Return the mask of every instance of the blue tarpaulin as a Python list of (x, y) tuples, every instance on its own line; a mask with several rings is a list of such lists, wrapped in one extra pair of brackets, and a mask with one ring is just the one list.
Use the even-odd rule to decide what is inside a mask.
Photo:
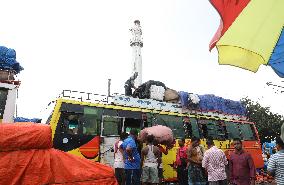
[(20, 117), (16, 117), (15, 119), (14, 117), (14, 122), (28, 122), (41, 123), (41, 119), (37, 118), (32, 118), (32, 119)]
[(227, 99), (210, 94), (206, 95), (198, 95), (200, 100), (199, 104), (199, 108), (203, 111), (217, 111), (222, 113), (231, 114), (241, 115), (245, 116), (246, 114), (246, 109), (244, 105), (239, 101), (235, 101)]
[(182, 107), (187, 107), (189, 103), (189, 94), (187, 92), (181, 91), (179, 93), (180, 100)]
[(199, 99), (199, 103), (197, 104), (192, 104), (188, 92), (180, 91), (179, 93), (181, 106), (184, 108), (197, 109), (207, 112), (210, 111), (215, 111), (220, 113), (245, 116), (246, 114), (246, 109), (244, 105), (239, 101), (235, 101), (216, 96), (212, 94), (201, 95), (197, 95)]
[(19, 63), (16, 60), (16, 51), (13, 49), (8, 48), (3, 46), (0, 46), (0, 69), (5, 70), (12, 70), (16, 72), (16, 74), (23, 70), (23, 66), (22, 68)]

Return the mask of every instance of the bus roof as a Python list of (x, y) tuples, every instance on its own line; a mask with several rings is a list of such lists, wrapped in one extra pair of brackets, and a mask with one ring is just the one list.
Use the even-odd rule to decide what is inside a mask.
[(195, 117), (197, 116), (206, 118), (210, 118), (221, 119), (225, 121), (233, 121), (248, 122), (246, 117), (238, 115), (224, 114), (218, 112), (208, 111), (206, 112), (198, 110), (188, 110), (182, 108), (180, 104), (171, 103), (163, 101), (159, 101), (151, 99), (143, 99), (135, 98), (123, 95), (116, 94), (112, 96), (103, 95), (78, 91), (67, 90), (63, 90), (58, 99), (58, 101), (68, 103), (106, 108), (122, 110), (138, 111), (145, 112), (149, 112), (161, 114), (181, 116)]

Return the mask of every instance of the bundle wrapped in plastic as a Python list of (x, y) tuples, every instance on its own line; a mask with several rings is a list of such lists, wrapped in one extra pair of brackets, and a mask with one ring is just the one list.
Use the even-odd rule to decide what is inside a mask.
[(189, 96), (190, 102), (192, 102), (193, 104), (197, 104), (201, 101), (200, 100), (197, 94), (194, 94), (190, 93)]
[(154, 126), (142, 129), (139, 136), (139, 140), (146, 142), (148, 134), (149, 135), (153, 135), (155, 137), (154, 139), (158, 144), (162, 144), (167, 146), (171, 146), (174, 140), (173, 135), (173, 134), (172, 130), (168, 127), (160, 125), (156, 125), (158, 126)]
[(162, 86), (151, 85), (150, 90), (150, 98), (153, 99), (162, 101), (164, 98), (165, 88)]

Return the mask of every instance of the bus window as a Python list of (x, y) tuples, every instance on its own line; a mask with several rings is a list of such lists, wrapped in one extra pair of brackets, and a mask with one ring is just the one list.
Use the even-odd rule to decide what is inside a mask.
[(157, 115), (157, 124), (163, 125), (168, 127), (172, 129), (173, 134), (175, 138), (184, 138), (185, 136), (185, 130), (183, 126), (183, 121), (182, 117), (177, 116), (163, 115)]
[[(122, 118), (123, 119), (124, 117), (124, 130), (122, 131), (129, 133), (131, 129), (137, 129), (138, 131), (139, 132), (144, 125), (144, 123), (142, 119), (143, 115), (142, 113), (137, 111), (121, 110), (117, 110), (118, 112), (118, 116)], [(146, 118), (144, 114), (145, 120)]]
[(255, 137), (255, 135), (252, 125), (247, 123), (240, 123), (239, 126), (243, 139), (244, 140), (253, 140), (257, 139)]
[(60, 122), (61, 122), (60, 132), (64, 134), (68, 134), (75, 135), (80, 134), (79, 123), (79, 118), (81, 115), (81, 114), (65, 112), (61, 112)]
[(197, 123), (197, 119), (195, 118), (190, 118), (190, 122), (192, 127), (192, 136), (194, 136), (198, 138), (200, 138), (199, 128)]
[(101, 120), (102, 109), (98, 108), (88, 107), (84, 107), (84, 115), (80, 120), (81, 125), (82, 123), (82, 127), (83, 135), (98, 135), (99, 127)]
[(102, 136), (119, 136), (121, 132), (120, 133), (122, 122), (122, 118), (116, 117), (107, 116), (103, 116), (103, 123)]
[(124, 126), (124, 132), (129, 133), (131, 129), (136, 129), (139, 133), (142, 127), (143, 122), (142, 119), (126, 118), (125, 117)]
[(242, 139), (240, 133), (238, 125), (238, 123), (233, 122), (225, 121), (225, 123), (227, 131), (228, 139), (231, 139), (238, 138)]
[(198, 126), (201, 132), (201, 137), (199, 138), (204, 137), (202, 138), (207, 138), (208, 136), (207, 121), (205, 120), (198, 120)]
[(183, 120), (183, 125), (185, 132), (185, 138), (190, 138), (192, 135), (192, 126), (188, 117), (184, 117)]
[(118, 116), (118, 111), (113, 109), (103, 109), (103, 115), (111, 116), (115, 117)]
[(206, 138), (210, 136), (211, 137), (214, 139), (222, 140), (225, 139), (225, 132), (222, 126), (223, 125), (220, 125), (218, 120), (215, 120), (203, 119), (198, 122), (201, 124), (201, 128), (203, 133), (203, 137)]
[(189, 122), (187, 123), (185, 123), (186, 137), (188, 138), (192, 138), (193, 136), (199, 138), (200, 138), (199, 128), (197, 123), (197, 119), (195, 118), (189, 118)]

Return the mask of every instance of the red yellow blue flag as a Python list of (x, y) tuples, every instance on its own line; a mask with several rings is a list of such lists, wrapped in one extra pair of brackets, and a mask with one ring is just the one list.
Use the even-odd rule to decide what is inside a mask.
[(270, 65), (277, 74), (280, 77), (284, 78), (284, 0), (209, 0), (218, 12), (221, 18), (220, 25), (210, 44), (210, 50), (215, 47), (217, 48), (219, 56), (219, 64), (231, 65), (256, 72), (261, 64)]

